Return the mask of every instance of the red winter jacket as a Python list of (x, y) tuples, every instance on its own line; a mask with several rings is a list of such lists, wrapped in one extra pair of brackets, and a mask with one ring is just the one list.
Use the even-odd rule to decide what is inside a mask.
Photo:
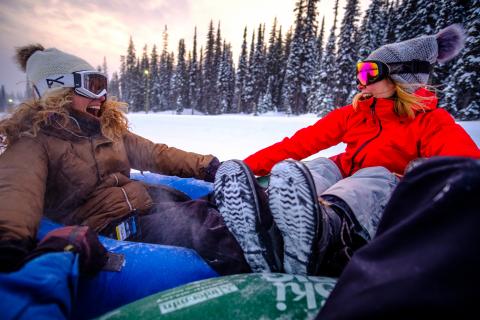
[[(428, 106), (429, 112), (418, 112), (414, 120), (404, 117), (399, 117), (394, 111), (394, 101), (390, 99), (380, 99), (370, 98), (360, 102), (356, 110), (350, 105), (334, 110), (311, 126), (299, 130), (290, 138), (285, 138), (280, 142), (272, 145), (255, 153), (244, 160), (256, 175), (266, 175), (277, 162), (290, 158), (297, 160), (301, 160), (322, 150), (342, 142), (347, 145), (346, 151), (331, 158), (337, 165), (345, 178), (363, 167), (382, 166), (397, 174), (403, 174), (405, 167), (410, 161), (420, 157), (445, 156), (463, 156), (480, 158), (480, 150), (462, 127), (456, 124), (452, 116), (446, 110), (437, 108), (437, 98), (431, 100)], [(420, 88), (416, 93), (423, 96), (435, 96), (432, 92)]]

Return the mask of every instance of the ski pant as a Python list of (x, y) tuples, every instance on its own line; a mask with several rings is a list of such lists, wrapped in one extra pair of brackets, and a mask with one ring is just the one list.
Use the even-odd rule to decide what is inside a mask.
[(328, 196), (333, 196), (339, 198), (345, 202), (351, 210), (356, 220), (364, 229), (367, 233), (366, 238), (371, 239), (375, 234), (386, 205), (392, 193), (398, 182), (398, 178), (392, 173), (384, 167), (370, 167), (361, 169), (349, 177), (343, 178), (337, 165), (331, 160), (327, 158), (317, 158), (313, 160), (304, 162), (312, 174), (318, 196), (328, 198)]
[(436, 157), (429, 160), (407, 173), (395, 190), (386, 208), (375, 236), (367, 245), (357, 251), (345, 269), (317, 319), (382, 319), (469, 318), (478, 313), (478, 293), (480, 286), (480, 211), (478, 201), (480, 193), (480, 160), (455, 157)]
[(223, 275), (252, 272), (244, 257), (242, 249), (234, 237), (229, 231), (220, 215), (213, 204), (205, 200), (193, 200), (179, 191), (162, 186), (150, 188), (149, 192), (154, 202), (154, 206), (147, 214), (138, 216), (138, 234), (129, 240), (141, 242), (184, 247), (195, 250), (218, 274)]

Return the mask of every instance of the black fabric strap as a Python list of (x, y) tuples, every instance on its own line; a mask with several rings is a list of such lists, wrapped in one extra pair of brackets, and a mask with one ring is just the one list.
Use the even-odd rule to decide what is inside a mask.
[(388, 63), (389, 70), (390, 74), (414, 73), (424, 73), (428, 74), (432, 71), (433, 67), (429, 62), (420, 60), (413, 60), (411, 61), (405, 61), (392, 63)]

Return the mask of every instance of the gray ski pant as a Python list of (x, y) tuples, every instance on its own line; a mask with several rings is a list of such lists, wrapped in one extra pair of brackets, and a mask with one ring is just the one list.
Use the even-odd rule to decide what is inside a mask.
[(396, 176), (387, 169), (379, 166), (364, 168), (359, 170), (349, 177), (343, 178), (337, 165), (331, 160), (327, 158), (318, 158), (304, 162), (312, 174), (318, 196), (331, 195), (338, 197), (342, 200), (349, 206), (359, 223), (368, 233), (371, 239), (375, 235), (377, 228), (385, 207), (391, 195), (399, 180)]

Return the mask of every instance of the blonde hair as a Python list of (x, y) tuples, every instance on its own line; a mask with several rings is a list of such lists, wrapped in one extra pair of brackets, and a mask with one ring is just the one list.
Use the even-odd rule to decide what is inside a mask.
[[(72, 102), (74, 94), (73, 88), (57, 88), (48, 91), (39, 99), (33, 99), (22, 102), (7, 118), (0, 120), (0, 149), (5, 148), (10, 145), (23, 136), (30, 136), (35, 137), (43, 126), (52, 124), (53, 119), (62, 126), (66, 126), (70, 121), (68, 109)], [(127, 103), (119, 102), (114, 98), (110, 98), (101, 105), (102, 114), (100, 118), (102, 134), (106, 137), (113, 140), (119, 139), (125, 134), (128, 129), (128, 121), (123, 111), (126, 109)]]
[[(424, 112), (429, 109), (428, 104), (433, 100), (437, 98), (433, 95), (428, 97), (420, 96), (412, 92), (413, 90), (423, 87), (435, 93), (436, 89), (434, 86), (421, 84), (407, 84), (397, 83), (392, 81), (395, 86), (395, 95), (394, 112), (400, 117), (407, 117), (414, 120), (416, 112)], [(353, 99), (352, 104), (355, 110), (357, 109), (359, 103), (363, 97), (363, 93), (357, 93)]]

